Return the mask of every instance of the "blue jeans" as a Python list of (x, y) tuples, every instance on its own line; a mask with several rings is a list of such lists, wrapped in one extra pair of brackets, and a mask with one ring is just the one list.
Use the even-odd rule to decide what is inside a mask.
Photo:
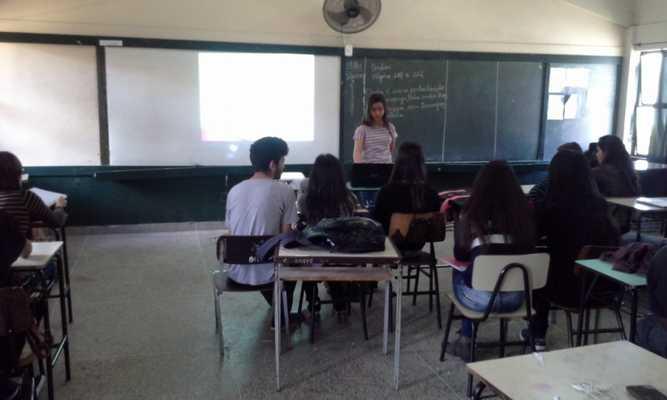
[[(452, 278), (454, 295), (459, 302), (467, 308), (477, 312), (484, 312), (487, 308), (493, 292), (475, 290), (466, 284), (464, 273), (454, 270)], [(524, 301), (524, 292), (502, 292), (497, 295), (495, 299), (492, 311), (502, 313), (515, 311), (523, 305)], [(472, 321), (463, 318), (462, 322), (461, 335), (467, 337), (472, 337)]]

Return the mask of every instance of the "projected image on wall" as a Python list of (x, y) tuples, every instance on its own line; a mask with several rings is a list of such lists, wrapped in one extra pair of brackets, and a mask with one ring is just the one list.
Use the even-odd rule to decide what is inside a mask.
[(289, 142), (308, 142), (314, 140), (315, 86), (315, 56), (311, 55), (255, 53), (222, 53), (200, 52), (199, 57), (199, 86), (201, 137), (204, 142), (250, 142), (265, 136), (278, 136)]

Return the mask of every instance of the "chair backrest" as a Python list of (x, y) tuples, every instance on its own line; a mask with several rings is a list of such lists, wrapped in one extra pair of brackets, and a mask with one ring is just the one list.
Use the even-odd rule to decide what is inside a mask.
[[(526, 269), (528, 277), (529, 290), (534, 290), (542, 288), (546, 285), (549, 267), (550, 254), (544, 253), (530, 253), (532, 254), (512, 255), (480, 255), (475, 258), (473, 268), (472, 283), (472, 287), (477, 290), (488, 291), (494, 291), (499, 278), (502, 272), (509, 266), (517, 264), (522, 266)], [(524, 278), (521, 268), (511, 268), (505, 274), (502, 284), (499, 289), (500, 292), (515, 291), (524, 291)]]
[[(389, 233), (389, 237), (393, 237), (398, 232), (403, 238), (407, 238), (413, 233), (419, 232), (417, 236), (409, 238), (413, 241), (428, 242), (441, 242), (445, 240), (446, 234), (446, 229), (445, 215), (438, 212), (431, 212), (427, 213), (393, 213), (390, 220)], [(420, 229), (415, 229), (415, 224), (417, 221), (429, 223), (433, 229), (424, 229), (422, 233)]]
[(247, 264), (257, 264), (256, 257), (257, 248), (273, 236), (245, 236), (223, 235), (217, 239), (216, 254), (218, 261), (227, 264), (238, 264), (242, 265)]

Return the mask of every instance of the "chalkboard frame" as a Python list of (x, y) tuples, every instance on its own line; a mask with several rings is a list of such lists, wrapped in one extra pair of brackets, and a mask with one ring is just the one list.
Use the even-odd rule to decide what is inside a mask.
[[(103, 40), (120, 40), (125, 47), (211, 51), (263, 52), (326, 55), (345, 57), (343, 47), (264, 44), (215, 41), (167, 39), (115, 36), (75, 35), (14, 32), (0, 32), (0, 42), (43, 44), (53, 44), (97, 47), (98, 79), (98, 91), (101, 100), (106, 90), (106, 72), (104, 67), (105, 47), (100, 44)], [(623, 58), (619, 56), (570, 55), (527, 53), (494, 53), (428, 50), (380, 49), (370, 48), (354, 48), (354, 57), (383, 58), (419, 58), (423, 59), (444, 58), (448, 60), (513, 61), (543, 62), (544, 66), (543, 98), (538, 147), (538, 163), (543, 156), (548, 93), (549, 68), (551, 63), (590, 64), (612, 64), (617, 66), (617, 76), (616, 97), (613, 114), (612, 131), (617, 135), (618, 114), (620, 103), (621, 82), (623, 63)], [(109, 152), (108, 121), (106, 117), (106, 101), (98, 101), (101, 145), (100, 165), (108, 164)], [(343, 156), (343, 112), (340, 111), (339, 154)], [(344, 78), (344, 62), (341, 62), (341, 85)], [(340, 99), (342, 104), (343, 93), (341, 89)], [(442, 165), (451, 165), (452, 163), (443, 162)]]

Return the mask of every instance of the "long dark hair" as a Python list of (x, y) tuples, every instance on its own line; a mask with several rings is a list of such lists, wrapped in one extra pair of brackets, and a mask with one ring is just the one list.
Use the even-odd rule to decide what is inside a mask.
[(413, 209), (420, 210), (424, 204), (425, 187), (427, 182), (427, 174), (423, 152), (419, 144), (411, 142), (405, 142), (400, 146), (396, 160), (391, 174), (389, 179), (389, 183), (409, 184)]
[(473, 184), (470, 197), (466, 203), (463, 214), (468, 225), (466, 230), (470, 233), (466, 239), (471, 241), (473, 237), (481, 237), (492, 234), (502, 234), (514, 244), (522, 246), (532, 246), (535, 242), (535, 227), (527, 197), (523, 192), (516, 176), (507, 162), (498, 160), (490, 162), (481, 169), (477, 175)]
[(324, 218), (330, 218), (353, 214), (355, 206), (351, 192), (347, 188), (345, 184), (344, 173), (342, 165), (336, 157), (330, 154), (321, 154), (316, 159), (309, 177), (305, 202), (305, 213), (308, 224), (315, 224)]
[(22, 169), (22, 165), (20, 161), (13, 153), (5, 151), (0, 151), (0, 190), (16, 190), (20, 189)]
[(385, 97), (382, 93), (374, 93), (370, 95), (367, 106), (367, 110), (365, 118), (362, 122), (364, 125), (371, 126), (373, 125), (373, 119), (371, 113), (373, 105), (377, 103), (381, 103), (384, 109), (383, 120), (383, 125), (388, 128), (389, 127), (388, 110), (387, 103)]
[(605, 156), (601, 165), (611, 165), (620, 171), (634, 195), (639, 195), (639, 188), (637, 176), (635, 172), (634, 165), (621, 139), (613, 135), (607, 135), (601, 137), (598, 142), (598, 147), (604, 152)]
[(609, 215), (606, 202), (600, 193), (595, 183), (589, 163), (585, 156), (581, 153), (566, 151), (561, 151), (554, 156), (549, 166), (548, 181), (548, 190), (545, 202), (545, 215), (549, 216), (553, 223), (563, 227), (563, 231), (569, 232), (570, 237), (566, 239), (582, 244), (590, 244), (613, 243), (618, 233), (618, 228)]

